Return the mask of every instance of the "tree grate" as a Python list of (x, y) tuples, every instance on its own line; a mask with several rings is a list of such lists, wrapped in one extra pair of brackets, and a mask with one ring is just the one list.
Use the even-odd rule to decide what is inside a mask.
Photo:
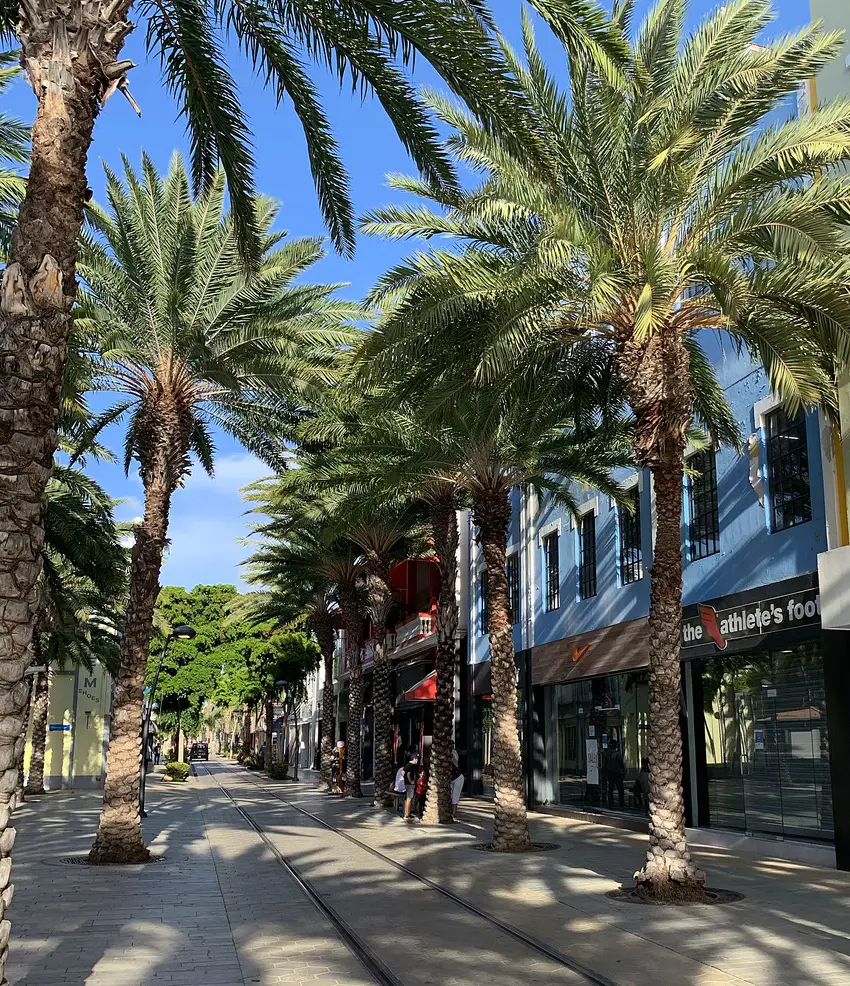
[[(91, 865), (87, 854), (61, 857), (57, 859), (51, 859), (43, 861), (49, 864), (87, 866)], [(162, 863), (167, 861), (167, 857), (163, 855), (152, 855), (144, 863), (122, 864), (106, 864), (106, 866), (94, 866), (95, 869), (119, 867), (124, 868), (136, 866), (143, 866), (149, 863)]]
[(744, 899), (744, 895), (738, 892), (713, 888), (704, 888), (699, 896), (695, 899), (681, 898), (674, 895), (667, 899), (656, 899), (643, 895), (634, 887), (627, 888), (622, 887), (615, 890), (607, 892), (606, 897), (620, 902), (640, 904), (655, 906), (680, 906), (729, 904), (738, 902)]
[[(542, 852), (556, 850), (560, 848), (559, 844), (547, 842), (532, 842), (528, 849), (516, 851), (512, 854), (519, 854), (529, 852)], [(495, 854), (511, 855), (512, 851), (498, 850), (496, 849), (493, 842), (485, 842), (481, 843), (475, 843), (468, 847), (473, 850), (484, 852), (491, 852)]]

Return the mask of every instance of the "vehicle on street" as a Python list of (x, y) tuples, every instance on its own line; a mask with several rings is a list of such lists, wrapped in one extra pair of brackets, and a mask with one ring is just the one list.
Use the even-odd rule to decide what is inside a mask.
[(208, 743), (204, 742), (197, 742), (192, 744), (189, 756), (189, 760), (200, 760), (209, 761), (209, 752)]

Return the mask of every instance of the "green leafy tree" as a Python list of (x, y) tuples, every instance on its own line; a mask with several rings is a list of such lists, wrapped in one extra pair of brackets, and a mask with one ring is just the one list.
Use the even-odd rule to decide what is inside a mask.
[(174, 626), (186, 623), (196, 629), (196, 636), (190, 640), (174, 640), (169, 643), (157, 688), (158, 726), (163, 733), (169, 732), (174, 735), (174, 752), (176, 757), (180, 734), (196, 736), (203, 726), (205, 708), (212, 706), (230, 711), (261, 695), (262, 689), (253, 669), (257, 654), (266, 652), (274, 624), (259, 625), (256, 620), (234, 618), (233, 610), (240, 603), (240, 595), (232, 585), (199, 585), (190, 590), (180, 587), (165, 587), (160, 592), (155, 613), (155, 629), (147, 667), (146, 683), (151, 686), (166, 638)]
[(277, 209), (269, 200), (257, 200), (257, 233), (264, 251), (257, 273), (245, 275), (240, 268), (233, 217), (225, 211), (223, 174), (202, 197), (193, 200), (183, 161), (176, 155), (166, 178), (161, 178), (145, 156), (141, 180), (126, 163), (124, 182), (107, 173), (109, 210), (94, 206), (90, 212), (92, 234), (81, 250), (80, 271), (85, 281), (76, 323), (95, 349), (96, 387), (124, 395), (101, 417), (101, 425), (127, 419), (124, 467), (137, 460), (145, 494), (144, 519), (134, 529), (127, 611), (101, 819), (91, 858), (101, 863), (147, 858), (135, 798), (143, 683), (172, 495), (191, 471), (192, 453), (206, 473), (213, 474), (215, 450), (209, 426), (218, 424), (272, 464), (280, 463), (285, 429), (299, 419), (311, 390), (332, 380), (336, 348), (351, 338), (343, 322), (355, 307), (332, 300), (333, 287), (292, 283), (323, 255), (318, 240), (301, 239), (283, 243), (284, 234), (269, 231)]
[[(587, 335), (606, 344), (635, 420), (635, 457), (653, 476), (657, 523), (650, 601), (650, 845), (638, 883), (650, 895), (699, 893), (704, 878), (691, 859), (685, 834), (681, 771), (679, 631), (682, 581), (680, 530), (684, 456), (688, 431), (696, 418), (723, 441), (738, 442), (737, 428), (699, 340), (702, 331), (722, 330), (766, 368), (771, 384), (792, 410), (832, 399), (831, 360), (848, 356), (850, 266), (843, 226), (849, 219), (850, 105), (845, 99), (788, 122), (765, 126), (765, 120), (838, 53), (839, 38), (811, 26), (767, 44), (760, 40), (772, 14), (768, 0), (735, 0), (720, 7), (687, 34), (685, 0), (659, 0), (628, 47), (624, 84), (563, 34), (570, 71), (568, 87), (560, 89), (537, 49), (529, 20), (524, 24), (525, 59), (505, 49), (551, 154), (547, 163), (519, 153), (481, 128), (466, 112), (441, 100), (435, 104), (455, 133), (449, 141), (456, 155), (482, 174), (481, 185), (461, 194), (449, 187), (416, 187), (440, 206), (381, 210), (370, 217), (367, 229), (396, 237), (452, 235), (462, 249), (416, 255), (384, 277), (377, 296), (397, 306), (391, 357), (397, 363), (405, 360), (405, 333), (413, 322), (433, 331), (428, 345), (445, 358), (448, 347), (479, 381), (556, 373), (570, 347)], [(480, 333), (457, 334), (466, 312), (498, 298), (503, 318), (477, 323)], [(631, 32), (632, 3), (618, 3), (614, 13), (625, 39)]]
[(285, 724), (281, 737), (281, 758), (288, 728), (288, 719), (293, 709), (304, 697), (306, 679), (318, 666), (321, 655), (319, 645), (307, 635), (298, 631), (279, 630), (266, 623), (267, 634), (260, 645), (253, 648), (247, 658), (249, 672), (263, 698), (265, 709), (266, 746), (264, 767), (268, 771), (273, 761), (273, 741), (274, 703), (280, 697), (284, 698)]

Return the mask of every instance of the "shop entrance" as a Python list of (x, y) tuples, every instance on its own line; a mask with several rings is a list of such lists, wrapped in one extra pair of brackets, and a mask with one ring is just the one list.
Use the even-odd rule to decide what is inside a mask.
[[(645, 670), (544, 687), (547, 727), (547, 774), (556, 781), (549, 789), (551, 803), (578, 806), (587, 804), (627, 812), (643, 812), (645, 806), (636, 804), (633, 789), (647, 750), (648, 730), (648, 687)], [(623, 804), (621, 808), (618, 783), (609, 786), (609, 774), (623, 784)]]
[(757, 652), (738, 657), (724, 657), (701, 662), (710, 825), (716, 827), (741, 830), (756, 835), (792, 837), (832, 841), (834, 833), (822, 654), (816, 642), (789, 649)]

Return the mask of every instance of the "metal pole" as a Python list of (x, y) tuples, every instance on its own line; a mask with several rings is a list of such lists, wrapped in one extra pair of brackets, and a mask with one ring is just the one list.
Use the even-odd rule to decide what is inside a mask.
[(150, 718), (159, 677), (166, 653), (172, 636), (168, 635), (164, 644), (152, 684), (151, 691), (143, 719), (142, 738), (142, 757), (139, 804), (141, 818), (147, 817), (145, 810), (146, 757)]

